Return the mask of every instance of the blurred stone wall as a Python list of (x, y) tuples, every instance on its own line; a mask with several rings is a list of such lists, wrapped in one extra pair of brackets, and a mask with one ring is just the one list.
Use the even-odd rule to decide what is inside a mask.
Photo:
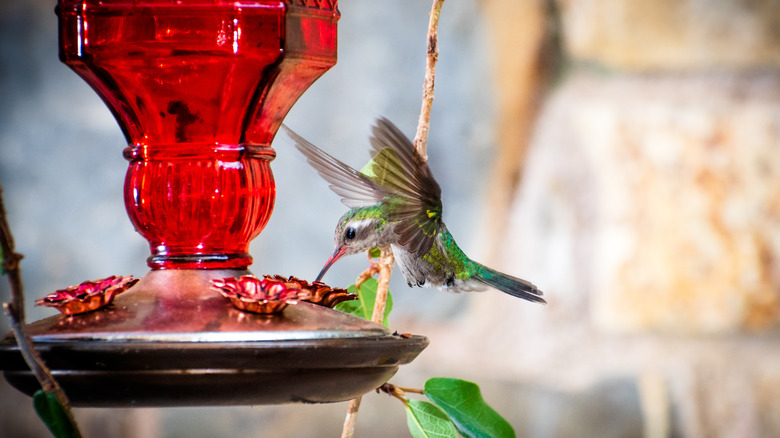
[[(780, 286), (780, 20), (780, 8), (775, 1), (708, 0), (451, 0), (444, 5), (439, 40), (440, 55), (429, 145), (430, 164), (443, 190), (446, 223), (467, 253), (510, 274), (528, 278), (545, 291), (549, 306), (537, 306), (492, 291), (468, 296), (407, 288), (396, 271), (392, 285), (397, 305), (390, 322), (394, 329), (428, 335), (432, 345), (391, 381), (417, 388), (431, 376), (461, 377), (481, 384), (485, 398), (511, 422), (520, 437), (760, 437), (780, 435), (780, 345), (777, 326)], [(117, 125), (95, 94), (56, 59), (56, 23), (53, 0), (0, 1), (0, 177), (23, 266), (29, 301), (59, 287), (112, 274), (144, 275), (147, 245), (132, 229), (122, 206), (123, 141)], [(410, 0), (382, 2), (340, 1), (339, 63), (302, 97), (285, 122), (322, 147), (358, 167), (366, 157), (366, 137), (374, 118), (384, 114), (412, 135), (419, 111), (429, 2)], [(339, 435), (346, 404), (337, 405), (159, 409), (76, 409), (76, 416), (89, 437), (318, 437)], [(255, 273), (314, 275), (332, 250), (332, 228), (344, 208), (282, 138), (275, 140), (278, 202), (267, 228), (252, 246)], [(372, 393), (363, 399), (356, 436), (406, 437), (405, 417), (398, 401)], [(0, 436), (37, 437), (46, 434), (27, 399), (0, 380)], [(340, 261), (327, 275), (331, 284), (348, 284), (366, 266), (362, 256)], [(51, 315), (28, 304), (31, 320)], [(0, 299), (7, 300), (7, 286), (0, 281)]]
[[(118, 125), (98, 96), (57, 58), (56, 0), (1, 0), (0, 11), (0, 179), (18, 251), (25, 256), (21, 267), (27, 293), (28, 320), (35, 320), (55, 314), (54, 310), (33, 307), (33, 300), (62, 287), (114, 274), (145, 275), (148, 244), (134, 231), (123, 206), (122, 186), (127, 165), (121, 154), (125, 144)], [(341, 0), (340, 7), (338, 64), (314, 84), (297, 103), (284, 122), (314, 143), (359, 168), (369, 159), (369, 131), (376, 117), (386, 116), (410, 136), (415, 132), (421, 99), (430, 2), (415, 0), (380, 2)], [(489, 74), (489, 54), (485, 49), (484, 22), (476, 1), (450, 2), (441, 20), (439, 71), (429, 144), (431, 166), (443, 188), (449, 225), (463, 243), (473, 240), (478, 204), (487, 184), (483, 179), (494, 149), (492, 100), (482, 83)], [(339, 436), (347, 403), (334, 405), (155, 409), (75, 409), (87, 437), (306, 437)], [(314, 277), (333, 250), (333, 229), (345, 208), (283, 135), (272, 144), (278, 155), (272, 164), (277, 187), (277, 202), (268, 226), (249, 248), (254, 258), (253, 272)], [(396, 330), (412, 331), (411, 321), (430, 318), (438, 320), (464, 312), (466, 298), (408, 289), (400, 275), (394, 276)], [(0, 437), (41, 437), (47, 434), (27, 398), (0, 379)], [(407, 424), (402, 404), (390, 397), (372, 394), (364, 401), (358, 436), (372, 436), (371, 431), (379, 427), (390, 436), (403, 436)], [(337, 263), (325, 278), (332, 285), (349, 285), (366, 266), (365, 256), (353, 256)], [(8, 284), (0, 277), (0, 301), (8, 301)], [(402, 382), (419, 387), (428, 374)], [(8, 332), (8, 320), (0, 315), (0, 331)]]
[[(778, 322), (780, 307), (780, 37), (780, 9), (775, 1), (728, 1), (581, 0), (557, 2), (565, 63), (536, 117), (504, 239), (483, 253), (504, 270), (530, 276), (547, 294), (550, 305), (541, 311), (527, 306), (516, 310), (502, 297), (491, 295), (471, 306), (468, 336), (450, 342), (481, 343), (483, 350), (478, 357), (466, 352), (455, 361), (461, 366), (495, 375), (512, 376), (574, 393), (618, 381), (634, 389), (641, 412), (641, 429), (646, 436), (762, 437), (779, 435), (780, 389)], [(504, 357), (486, 366), (480, 357)]]

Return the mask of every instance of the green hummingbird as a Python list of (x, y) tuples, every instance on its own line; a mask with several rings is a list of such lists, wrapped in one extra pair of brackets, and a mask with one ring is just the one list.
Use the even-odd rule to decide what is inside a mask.
[(470, 259), (458, 246), (442, 220), (441, 190), (426, 162), (419, 154), (406, 136), (393, 123), (381, 117), (373, 128), (371, 139), (372, 158), (364, 168), (358, 171), (321, 150), (285, 126), (285, 130), (295, 143), (296, 147), (320, 175), (330, 183), (330, 187), (350, 210), (340, 218), (335, 231), (335, 249), (318, 276), (317, 281), (321, 279), (334, 262), (343, 256), (389, 245), (409, 286), (432, 287), (456, 292), (477, 291), (489, 286), (516, 297), (531, 301), (545, 303), (541, 292), (530, 282), (501, 273)]

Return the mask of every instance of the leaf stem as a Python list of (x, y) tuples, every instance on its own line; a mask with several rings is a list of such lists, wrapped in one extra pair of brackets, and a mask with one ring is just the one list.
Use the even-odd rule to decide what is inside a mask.
[(377, 391), (381, 391), (394, 396), (403, 396), (407, 393), (425, 394), (423, 389), (403, 387), (388, 382), (377, 388)]
[(415, 388), (411, 388), (399, 386), (396, 386), (398, 389), (404, 391), (405, 393), (409, 393), (424, 394), (424, 393), (423, 389)]
[(2, 258), (2, 268), (8, 276), (11, 294), (11, 303), (3, 303), (4, 309), (11, 321), (12, 329), (21, 354), (45, 392), (53, 394), (58, 400), (75, 429), (77, 436), (81, 436), (71, 411), (69, 402), (65, 394), (34, 347), (33, 341), (26, 330), (23, 283), (21, 277), (20, 261), (24, 256), (15, 252), (15, 243), (6, 216), (3, 198), (3, 190), (0, 186), (0, 243)]
[(381, 391), (398, 399), (406, 405), (409, 402), (405, 396), (406, 392), (403, 388), (390, 383), (386, 383), (376, 389), (378, 392)]

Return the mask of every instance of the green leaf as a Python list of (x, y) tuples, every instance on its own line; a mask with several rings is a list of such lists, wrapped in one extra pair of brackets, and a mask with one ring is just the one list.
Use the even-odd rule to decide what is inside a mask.
[[(354, 284), (348, 287), (348, 291), (358, 295), (358, 300), (347, 301), (336, 304), (335, 309), (358, 316), (371, 321), (377, 291), (378, 281), (374, 278), (370, 278), (361, 285), (359, 291)], [(386, 305), (384, 314), (383, 323), (386, 327), (389, 327), (388, 321), (388, 317), (393, 305), (392, 296), (388, 290)]]
[(369, 249), (369, 256), (372, 258), (379, 258), (381, 255), (381, 249), (377, 247), (376, 247)]
[(80, 437), (78, 430), (71, 420), (64, 408), (54, 394), (38, 390), (33, 397), (34, 406), (37, 413), (52, 433), (57, 438), (73, 438)]
[(397, 175), (405, 175), (403, 168), (397, 153), (391, 147), (386, 147), (377, 153), (366, 165), (361, 168), (360, 172), (378, 184), (384, 186), (390, 181), (395, 181), (398, 177)]
[(406, 400), (407, 425), (413, 438), (433, 438), (458, 437), (455, 427), (452, 422), (442, 410), (429, 402), (414, 400)]
[(498, 438), (508, 437), (515, 438), (515, 432), (511, 425), (485, 402), (482, 396), (478, 385), (472, 382), (458, 379), (444, 378), (431, 378), (424, 384), (424, 394), (447, 414), (462, 435), (469, 438), (484, 437)]

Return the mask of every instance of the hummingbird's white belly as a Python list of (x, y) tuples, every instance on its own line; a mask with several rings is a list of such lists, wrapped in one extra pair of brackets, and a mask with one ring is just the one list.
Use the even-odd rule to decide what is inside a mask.
[(397, 245), (391, 245), (393, 252), (396, 264), (402, 272), (409, 287), (434, 287), (444, 291), (455, 292), (453, 293), (464, 292), (480, 291), (485, 289), (484, 285), (475, 281), (468, 281), (457, 278), (454, 273), (437, 272), (432, 264), (426, 262)]

